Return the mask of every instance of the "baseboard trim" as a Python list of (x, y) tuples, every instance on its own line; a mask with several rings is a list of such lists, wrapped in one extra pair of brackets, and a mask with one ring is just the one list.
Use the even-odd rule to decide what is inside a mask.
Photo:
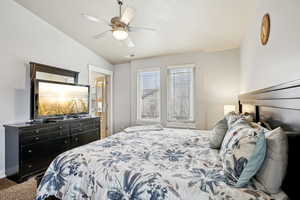
[(0, 179), (7, 177), (6, 176), (5, 172), (2, 170), (0, 172)]
[(19, 170), (18, 166), (14, 166), (14, 167), (7, 168), (5, 174), (7, 176), (13, 175), (17, 173)]

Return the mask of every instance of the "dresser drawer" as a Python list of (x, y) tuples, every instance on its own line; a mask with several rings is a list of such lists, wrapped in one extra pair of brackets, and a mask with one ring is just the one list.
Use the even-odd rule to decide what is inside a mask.
[(46, 135), (50, 134), (54, 132), (59, 132), (62, 134), (69, 134), (69, 129), (67, 124), (60, 124), (56, 123), (52, 125), (50, 125), (38, 126), (34, 128), (28, 128), (22, 129), (20, 130), (20, 134), (21, 140), (24, 138)]
[(56, 131), (49, 134), (38, 134), (24, 137), (21, 137), (21, 141), (20, 141), (22, 146), (28, 145), (31, 144), (38, 143), (44, 141), (66, 137), (70, 136), (69, 135), (69, 131), (67, 130), (58, 130), (60, 131)]
[(96, 118), (92, 120), (87, 120), (85, 119), (74, 122), (70, 125), (70, 132), (72, 135), (81, 134), (86, 131), (89, 130), (90, 130), (101, 127), (100, 126), (100, 122), (99, 118)]
[(88, 131), (82, 133), (82, 134), (75, 135), (71, 137), (71, 143), (73, 148), (76, 147), (90, 143), (96, 141), (100, 139), (99, 133), (99, 129), (96, 129)]
[(34, 144), (21, 147), (21, 161), (24, 162), (28, 161), (35, 162), (39, 160), (47, 159), (51, 159), (55, 157), (57, 155), (67, 150), (69, 146), (70, 140), (69, 136), (61, 139), (50, 140), (43, 142), (39, 142)]
[(21, 166), (22, 166), (20, 172), (21, 170), (21, 176), (30, 176), (31, 174), (35, 174), (39, 172), (45, 171), (51, 163), (52, 161), (52, 159), (45, 158), (38, 160), (39, 159), (33, 160), (24, 161)]
[(95, 125), (95, 128), (99, 128), (100, 126), (100, 117), (96, 118), (94, 120)]

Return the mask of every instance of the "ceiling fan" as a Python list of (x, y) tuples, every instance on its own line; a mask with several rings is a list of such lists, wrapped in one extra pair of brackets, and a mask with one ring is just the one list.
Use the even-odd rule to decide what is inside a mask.
[[(95, 35), (94, 38), (97, 39), (104, 37), (107, 33), (112, 32), (113, 37), (117, 40), (122, 41), (124, 41), (129, 48), (131, 48), (135, 46), (133, 42), (130, 38), (129, 36), (129, 32), (148, 31), (156, 31), (156, 30), (152, 28), (140, 27), (131, 26), (130, 24), (133, 19), (135, 15), (135, 9), (130, 7), (127, 7), (124, 12), (122, 12), (123, 0), (117, 0), (119, 7), (119, 16), (114, 17), (109, 21), (111, 22), (106, 22), (105, 20), (101, 20), (107, 25), (111, 27), (111, 30), (108, 30), (99, 34)], [(83, 15), (84, 17), (89, 20), (94, 22), (98, 22), (100, 21), (98, 18), (84, 14)]]

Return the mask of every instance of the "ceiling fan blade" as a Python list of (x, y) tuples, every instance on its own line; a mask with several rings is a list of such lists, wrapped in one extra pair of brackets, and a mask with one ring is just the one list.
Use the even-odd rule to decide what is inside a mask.
[(110, 22), (106, 21), (108, 20), (100, 19), (98, 18), (90, 15), (84, 14), (82, 14), (83, 17), (88, 20), (95, 23), (99, 23), (100, 22), (105, 24), (109, 26), (111, 26)]
[(122, 15), (120, 20), (124, 23), (128, 25), (133, 19), (135, 15), (136, 12), (134, 8), (128, 7), (127, 7), (124, 12), (123, 15)]
[(153, 28), (143, 27), (136, 27), (130, 26), (129, 29), (130, 32), (134, 32), (145, 31), (149, 31), (156, 32), (157, 30)]
[(94, 36), (94, 39), (99, 39), (105, 36), (107, 33), (112, 31), (113, 30), (109, 30), (104, 32), (103, 32)]
[(100, 21), (99, 18), (86, 14), (82, 13), (81, 15), (86, 19), (92, 22), (94, 22), (98, 23)]
[(109, 26), (112, 26), (112, 24), (106, 20), (104, 19), (100, 19), (99, 21)]
[(129, 37), (126, 38), (128, 39), (123, 40), (124, 45), (125, 45), (129, 48), (134, 48), (135, 46), (135, 45), (131, 38)]

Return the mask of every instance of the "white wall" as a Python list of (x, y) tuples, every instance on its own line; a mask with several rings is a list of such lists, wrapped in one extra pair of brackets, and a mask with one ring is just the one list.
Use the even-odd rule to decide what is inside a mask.
[(131, 68), (129, 63), (126, 64), (114, 65), (114, 69), (115, 67), (114, 76), (114, 128), (114, 132), (118, 132), (129, 126), (131, 119), (131, 102), (130, 104), (131, 96), (131, 88), (130, 90), (131, 84)]
[[(11, 0), (0, 0), (0, 65), (1, 69), (0, 78), (0, 124), (13, 123), (17, 121), (25, 121), (29, 119), (29, 89), (28, 84), (29, 76), (28, 63), (32, 61), (66, 68), (80, 72), (80, 83), (88, 84), (88, 64), (112, 69), (114, 67), (101, 57), (92, 52), (36, 16), (13, 1)], [(1, 126), (0, 131), (0, 178), (3, 174), (4, 166), (4, 130)]]
[[(300, 4), (300, 0), (291, 0), (287, 1), (277, 0), (259, 0), (257, 6), (256, 15), (243, 42), (241, 49), (241, 92), (246, 92), (267, 87), (284, 82), (300, 79), (300, 13), (299, 15)], [(259, 36), (262, 18), (265, 13), (269, 13), (271, 20), (271, 30), (269, 42), (266, 46), (261, 45)]]
[[(158, 57), (133, 61), (129, 64), (115, 66), (115, 84), (122, 84), (119, 88), (115, 87), (115, 98), (119, 98), (115, 103), (115, 116), (122, 113), (123, 117), (131, 117), (131, 125), (135, 123), (136, 117), (136, 74), (138, 69), (147, 68), (161, 68), (162, 109), (162, 122), (166, 125), (166, 84), (167, 66), (173, 65), (190, 64), (196, 64), (196, 115), (197, 128), (204, 129), (210, 129), (218, 119), (222, 118), (223, 114), (223, 106), (226, 104), (236, 104), (239, 91), (239, 85), (240, 63), (239, 49), (231, 50), (210, 53), (206, 53), (200, 52)], [(123, 119), (121, 123), (117, 120), (115, 122), (115, 126), (116, 130), (130, 125), (128, 120)], [(131, 94), (129, 98), (128, 93), (124, 94), (123, 91), (130, 91)], [(131, 111), (131, 115), (128, 114), (129, 108)], [(124, 113), (126, 109), (126, 116)], [(130, 76), (128, 73), (130, 70)], [(130, 80), (130, 86), (128, 83)]]

